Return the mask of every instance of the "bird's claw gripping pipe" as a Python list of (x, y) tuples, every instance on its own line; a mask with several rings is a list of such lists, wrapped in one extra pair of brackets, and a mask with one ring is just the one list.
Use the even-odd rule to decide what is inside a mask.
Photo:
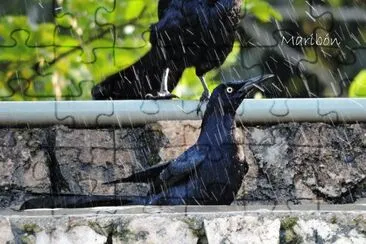
[(166, 69), (164, 72), (160, 90), (155, 97), (154, 95), (150, 94), (146, 94), (145, 98), (148, 99), (158, 100), (161, 99), (166, 99), (179, 98), (179, 97), (175, 95), (170, 93), (168, 90), (168, 80), (170, 68), (167, 68)]

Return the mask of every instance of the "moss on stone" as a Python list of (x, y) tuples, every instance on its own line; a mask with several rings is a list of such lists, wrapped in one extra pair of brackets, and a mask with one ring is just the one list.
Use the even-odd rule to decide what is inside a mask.
[(128, 242), (130, 239), (135, 237), (135, 233), (134, 233), (128, 229), (124, 228), (123, 229), (119, 231), (114, 233), (114, 235), (118, 237), (118, 239), (124, 242)]
[(24, 224), (22, 227), (22, 229), (25, 233), (30, 234), (34, 234), (41, 231), (41, 229), (37, 224), (31, 223), (26, 223), (28, 224)]
[(364, 234), (366, 234), (366, 220), (363, 215), (358, 215), (357, 217), (352, 220), (352, 221), (356, 226), (358, 230)]
[(26, 234), (22, 236), (21, 236), (20, 240), (22, 244), (31, 244), (35, 243), (36, 240), (35, 239), (34, 235), (30, 235)]
[(197, 243), (200, 244), (208, 243), (206, 233), (203, 224), (203, 222), (198, 220), (194, 218), (186, 218), (182, 220), (182, 221), (187, 224), (189, 229), (191, 230), (193, 235), (197, 237), (198, 237), (198, 239)]
[(298, 217), (287, 217), (281, 220), (280, 231), (280, 243), (289, 244), (295, 244), (302, 243), (302, 238), (296, 233), (295, 232), (293, 228), (294, 228), (298, 221)]
[(281, 228), (285, 230), (292, 229), (293, 229), (293, 227), (297, 224), (298, 218), (299, 217), (287, 217), (281, 220)]
[(334, 214), (331, 218), (330, 222), (332, 223), (330, 224), (336, 224), (337, 222), (337, 218)]
[(27, 223), (23, 225), (21, 229), (21, 230), (25, 233), (21, 235), (20, 239), (21, 243), (28, 244), (35, 243), (35, 234), (38, 232), (42, 231), (42, 230), (37, 224), (33, 223)]
[(98, 222), (90, 221), (88, 223), (88, 227), (89, 227), (97, 233), (101, 235), (102, 235), (106, 236), (110, 231), (109, 229), (111, 228), (102, 227)]

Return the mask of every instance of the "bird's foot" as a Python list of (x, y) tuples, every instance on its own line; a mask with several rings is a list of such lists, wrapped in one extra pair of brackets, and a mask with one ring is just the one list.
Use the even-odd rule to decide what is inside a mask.
[(163, 92), (158, 92), (156, 96), (155, 96), (151, 94), (150, 93), (145, 95), (145, 99), (160, 100), (168, 99), (179, 98), (179, 97), (167, 91), (161, 91)]
[(199, 103), (196, 110), (198, 116), (200, 112), (201, 114), (202, 110), (201, 108), (203, 104), (203, 103), (209, 101), (210, 95), (210, 93), (206, 91), (204, 91), (201, 96), (199, 102)]
[(204, 91), (201, 96), (200, 98), (200, 102), (205, 102), (209, 100), (210, 98), (210, 93), (208, 91)]

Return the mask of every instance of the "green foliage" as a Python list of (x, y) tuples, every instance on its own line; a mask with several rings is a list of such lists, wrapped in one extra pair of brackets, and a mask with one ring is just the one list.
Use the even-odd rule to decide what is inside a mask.
[(354, 79), (349, 89), (349, 96), (352, 97), (366, 97), (366, 69), (363, 70), (362, 69)]
[(281, 220), (280, 230), (281, 234), (281, 238), (280, 242), (282, 243), (291, 244), (303, 243), (302, 238), (302, 237), (295, 233), (294, 230), (293, 230), (298, 221), (298, 217), (295, 217), (289, 216)]
[[(100, 82), (104, 77), (130, 65), (150, 49), (148, 31), (150, 24), (157, 21), (157, 0), (133, 0), (123, 1), (103, 0), (75, 1), (57, 0), (59, 10), (54, 15), (47, 13), (47, 20), (39, 20), (39, 16), (46, 11), (52, 12), (52, 0), (42, 0), (42, 5), (49, 6), (49, 10), (42, 10), (33, 14), (27, 9), (35, 9), (41, 3), (37, 1), (29, 1), (27, 8), (23, 7), (24, 1), (14, 0), (16, 7), (1, 3), (0, 7), (5, 8), (0, 18), (0, 99), (7, 100), (86, 99), (91, 99), (90, 90), (93, 85)], [(201, 85), (192, 68), (188, 69), (174, 92), (185, 99), (198, 98), (202, 91)], [(246, 11), (256, 16), (260, 21), (268, 21), (272, 18), (280, 20), (282, 16), (266, 2), (262, 1), (247, 0), (245, 6)], [(240, 49), (239, 45), (236, 45), (222, 68), (227, 68), (236, 63)], [(208, 73), (206, 78), (211, 89), (219, 82), (217, 75), (219, 71), (215, 70)]]
[[(4, 100), (26, 100), (49, 99), (90, 99), (90, 89), (94, 83), (98, 83), (105, 76), (134, 62), (148, 50), (149, 46), (140, 35), (148, 29), (150, 23), (156, 21), (156, 7), (155, 0), (139, 1), (116, 1), (115, 7), (112, 0), (95, 1), (58, 1), (63, 11), (57, 14), (52, 22), (34, 23), (32, 16), (14, 15), (5, 15), (0, 18), (0, 46), (1, 51), (0, 60), (0, 96), (5, 96)], [(115, 44), (113, 41), (116, 36)]]
[(339, 7), (343, 4), (343, 0), (328, 0), (328, 1), (330, 5), (335, 7)]
[(263, 0), (246, 0), (244, 5), (243, 6), (247, 11), (255, 16), (261, 21), (264, 22), (269, 22), (272, 18), (276, 20), (281, 21), (283, 17), (282, 17), (281, 13), (271, 6), (267, 1)]

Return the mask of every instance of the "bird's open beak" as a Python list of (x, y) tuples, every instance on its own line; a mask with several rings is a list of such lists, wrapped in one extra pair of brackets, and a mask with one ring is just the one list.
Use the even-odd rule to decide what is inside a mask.
[(265, 81), (269, 79), (274, 77), (274, 75), (272, 74), (266, 74), (258, 76), (257, 76), (244, 81), (243, 80), (243, 85), (240, 89), (239, 92), (244, 95), (248, 93), (250, 89), (251, 89), (255, 87), (261, 88), (258, 86)]

